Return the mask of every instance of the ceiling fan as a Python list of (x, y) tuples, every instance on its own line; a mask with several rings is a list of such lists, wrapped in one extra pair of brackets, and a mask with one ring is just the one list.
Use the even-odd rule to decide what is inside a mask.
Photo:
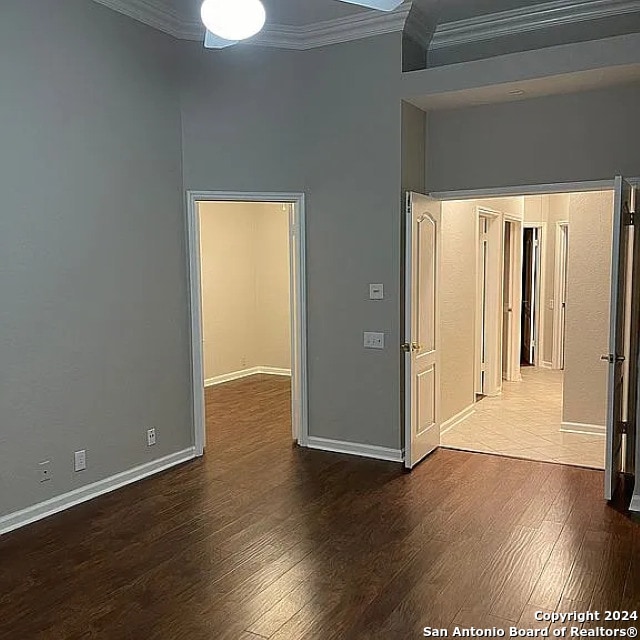
[[(201, 10), (202, 20), (207, 29), (204, 44), (205, 48), (218, 49), (226, 48), (255, 35), (263, 28), (266, 20), (266, 13), (261, 0), (204, 0)], [(404, 0), (339, 0), (339, 1), (381, 11), (389, 12), (394, 10), (402, 4)]]

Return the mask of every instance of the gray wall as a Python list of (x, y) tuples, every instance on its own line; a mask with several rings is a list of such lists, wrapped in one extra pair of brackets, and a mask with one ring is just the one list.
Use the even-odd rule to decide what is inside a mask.
[[(213, 53), (203, 51), (199, 44), (184, 44), (182, 80), (184, 178), (186, 189), (272, 191), (304, 191), (307, 195), (308, 324), (310, 433), (314, 436), (399, 448), (400, 323), (399, 318), (401, 105), (399, 96), (401, 34), (394, 34), (303, 52), (289, 52), (248, 47)], [(365, 351), (362, 344), (364, 330), (380, 330), (386, 333), (386, 351)], [(368, 301), (368, 283), (385, 283), (385, 301)]]
[[(181, 188), (179, 101), (172, 77), (170, 39), (121, 15), (86, 0), (3, 0), (0, 10), (0, 299), (0, 516), (190, 446), (189, 353), (183, 211)], [(87, 449), (88, 471), (73, 474), (73, 450)], [(39, 484), (38, 461), (51, 459), (52, 480)], [(146, 447), (146, 429), (152, 425), (158, 429), (158, 444), (151, 450)]]
[(427, 155), (427, 188), (431, 191), (469, 189), (528, 184), (610, 179), (618, 173), (629, 176), (640, 176), (640, 148), (634, 141), (638, 105), (640, 101), (640, 84), (570, 95), (554, 96), (509, 103), (454, 110), (432, 112), (427, 119), (427, 137), (429, 144)]

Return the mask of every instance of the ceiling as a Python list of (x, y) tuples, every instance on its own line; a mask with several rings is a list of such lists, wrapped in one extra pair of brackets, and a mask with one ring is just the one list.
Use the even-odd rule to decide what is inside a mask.
[[(337, 0), (262, 0), (266, 8), (269, 22), (281, 25), (306, 26), (323, 21), (345, 18), (368, 10)], [(539, 4), (534, 0), (414, 0), (413, 4), (418, 7), (430, 18), (438, 22), (447, 22), (512, 9)], [(200, 0), (147, 0), (151, 3), (169, 6), (178, 14), (189, 21), (198, 20)]]
[[(597, 20), (619, 20), (618, 27), (629, 29), (631, 15), (635, 16), (633, 30), (640, 24), (640, 0), (419, 0), (407, 1), (394, 12), (375, 11), (337, 0), (263, 0), (267, 11), (267, 23), (264, 30), (248, 43), (291, 49), (306, 49), (403, 30), (415, 40), (432, 49), (449, 48), (521, 35), (554, 27), (593, 24), (595, 30), (588, 38), (615, 35), (598, 30)], [(200, 0), (94, 0), (180, 39), (202, 40), (204, 29), (199, 16)]]

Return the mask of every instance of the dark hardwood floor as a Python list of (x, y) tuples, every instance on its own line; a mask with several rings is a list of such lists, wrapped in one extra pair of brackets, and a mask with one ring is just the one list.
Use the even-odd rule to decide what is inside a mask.
[(603, 474), (599, 471), (440, 449), (409, 475), (394, 464), (291, 447), (288, 379), (257, 376), (207, 390), (208, 448), (206, 457), (0, 538), (0, 638), (9, 640), (98, 638), (112, 640), (206, 640), (419, 638), (423, 627), (534, 625), (533, 611), (640, 609), (640, 526), (602, 501)]

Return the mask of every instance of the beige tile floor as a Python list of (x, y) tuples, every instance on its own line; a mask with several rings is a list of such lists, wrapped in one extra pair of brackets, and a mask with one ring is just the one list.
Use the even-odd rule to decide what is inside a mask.
[(504, 382), (502, 395), (494, 397), (485, 397), (475, 405), (475, 413), (443, 435), (441, 440), (444, 447), (497, 454), (515, 457), (604, 469), (604, 436), (560, 432), (563, 372), (532, 367), (522, 368), (523, 381), (518, 383)]

